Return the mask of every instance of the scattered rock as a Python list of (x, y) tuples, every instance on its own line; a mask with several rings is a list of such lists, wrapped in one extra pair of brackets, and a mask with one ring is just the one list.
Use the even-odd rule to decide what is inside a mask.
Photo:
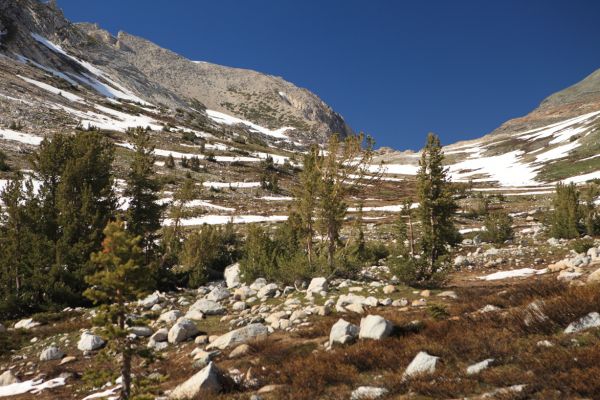
[(600, 327), (600, 314), (597, 312), (592, 312), (572, 323), (565, 329), (565, 333), (569, 334), (570, 333), (576, 333), (588, 329), (595, 327)]
[(235, 263), (225, 268), (224, 273), (224, 277), (226, 282), (227, 288), (234, 288), (240, 285), (240, 267), (239, 263)]
[(191, 320), (198, 321), (202, 320), (204, 318), (204, 314), (200, 311), (196, 309), (192, 309), (194, 310), (190, 310), (185, 314), (184, 318), (187, 319)]
[(45, 361), (58, 360), (64, 357), (65, 353), (57, 347), (55, 346), (49, 346), (42, 351), (40, 355), (40, 361)]
[(393, 285), (387, 285), (382, 288), (384, 294), (390, 294), (395, 292), (396, 291), (396, 287)]
[(206, 299), (209, 300), (216, 302), (229, 298), (230, 294), (229, 290), (225, 288), (219, 287), (215, 287), (206, 297)]
[(193, 321), (186, 319), (181, 319), (175, 324), (171, 328), (168, 333), (168, 343), (174, 344), (182, 342), (196, 335), (199, 331), (197, 327)]
[(261, 299), (272, 297), (276, 294), (278, 288), (277, 284), (273, 283), (271, 283), (260, 288), (257, 293), (257, 297)]
[(210, 361), (207, 366), (174, 389), (169, 396), (170, 399), (180, 400), (196, 398), (203, 393), (216, 393), (220, 391), (222, 387), (220, 382), (219, 373), (215, 365)]
[(247, 354), (251, 351), (251, 347), (247, 344), (246, 345), (245, 343), (238, 346), (230, 352), (229, 356), (228, 356), (230, 359), (233, 358), (241, 357)]
[(74, 362), (77, 358), (73, 356), (69, 356), (62, 358), (62, 359), (59, 364), (59, 365), (63, 365), (72, 362)]
[(196, 310), (201, 312), (206, 315), (216, 315), (225, 313), (225, 308), (217, 302), (211, 300), (205, 299), (200, 299), (193, 304), (190, 308), (190, 310)]
[(425, 352), (421, 351), (415, 357), (408, 366), (403, 375), (404, 378), (407, 378), (422, 374), (430, 374), (435, 372), (436, 367), (439, 357), (432, 356)]
[(219, 337), (208, 345), (206, 349), (221, 349), (221, 350), (233, 345), (244, 343), (252, 339), (262, 336), (266, 336), (268, 333), (267, 327), (259, 323), (255, 323), (229, 332)]
[(10, 385), (15, 383), (19, 383), (21, 381), (13, 374), (12, 370), (8, 370), (1, 374), (0, 377), (0, 387)]
[(589, 283), (599, 283), (600, 281), (600, 268), (593, 272), (588, 276), (587, 281)]
[(361, 319), (360, 326), (359, 338), (364, 339), (368, 339), (379, 340), (389, 336), (392, 330), (393, 326), (391, 322), (378, 315), (369, 315)]
[(384, 396), (388, 393), (388, 390), (384, 388), (368, 386), (361, 386), (354, 390), (351, 395), (351, 400), (368, 400), (377, 399)]
[(326, 292), (328, 289), (328, 283), (326, 278), (322, 277), (318, 277), (312, 279), (307, 289), (308, 294), (309, 293), (314, 293), (319, 294), (322, 292)]
[(493, 358), (490, 358), (469, 366), (466, 370), (466, 374), (469, 375), (475, 375), (488, 368), (489, 366), (494, 360)]
[(14, 325), (14, 329), (23, 329), (27, 330), (31, 329), (40, 325), (40, 323), (35, 321), (34, 322), (32, 318), (27, 318), (29, 319), (23, 319), (19, 321)]
[(153, 333), (152, 329), (146, 326), (133, 326), (128, 329), (129, 332), (134, 334), (137, 337), (148, 337), (152, 335)]
[(86, 331), (87, 332), (83, 332), (78, 342), (77, 347), (81, 352), (89, 351), (93, 351), (98, 349), (104, 346), (105, 342), (102, 338), (90, 332)]
[(157, 321), (158, 322), (163, 322), (169, 325), (173, 324), (182, 316), (182, 312), (178, 310), (172, 310), (164, 313), (160, 315)]
[(160, 302), (160, 296), (158, 291), (157, 291), (138, 301), (138, 304), (145, 309), (149, 309)]
[(358, 337), (359, 331), (359, 327), (342, 319), (339, 319), (332, 327), (330, 332), (329, 341), (330, 345), (336, 344), (345, 344), (349, 343), (353, 341)]

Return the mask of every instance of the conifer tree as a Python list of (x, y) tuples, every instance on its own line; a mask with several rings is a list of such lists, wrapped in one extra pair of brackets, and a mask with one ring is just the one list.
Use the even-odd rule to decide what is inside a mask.
[(175, 166), (175, 161), (173, 155), (170, 153), (165, 162), (165, 166), (169, 169), (174, 169), (176, 165)]
[(298, 177), (298, 184), (295, 188), (294, 192), (295, 198), (295, 210), (299, 216), (303, 228), (304, 241), (309, 265), (313, 265), (313, 242), (315, 231), (315, 212), (317, 205), (317, 199), (319, 187), (321, 179), (320, 171), (322, 160), (317, 146), (312, 146), (309, 152), (304, 158), (303, 168)]
[(581, 211), (579, 205), (579, 194), (576, 187), (573, 183), (568, 184), (558, 183), (555, 190), (555, 195), (553, 201), (554, 210), (551, 216), (551, 233), (553, 237), (570, 239), (579, 237), (579, 223), (581, 216)]
[(94, 273), (86, 277), (86, 282), (91, 286), (83, 294), (94, 302), (101, 304), (101, 319), (115, 345), (115, 349), (122, 357), (121, 372), (122, 382), (121, 399), (129, 399), (131, 395), (131, 361), (137, 350), (128, 335), (126, 324), (127, 312), (127, 302), (137, 299), (152, 287), (151, 275), (143, 262), (142, 250), (139, 245), (141, 238), (133, 235), (125, 230), (123, 221), (109, 222), (104, 231), (105, 238), (102, 243), (102, 250), (91, 255), (91, 260), (95, 268)]
[(598, 207), (595, 202), (600, 195), (600, 187), (597, 183), (593, 182), (585, 187), (582, 191), (581, 196), (583, 203), (583, 209), (585, 228), (586, 234), (592, 236), (597, 235), (600, 231), (600, 214), (598, 210)]
[(164, 207), (158, 203), (161, 184), (155, 177), (154, 165), (155, 161), (154, 150), (149, 134), (143, 128), (136, 128), (133, 135), (134, 154), (126, 178), (125, 196), (130, 197), (129, 206), (125, 215), (127, 230), (134, 235), (142, 238), (140, 244), (144, 250), (147, 261), (156, 238), (156, 232), (161, 228), (161, 219)]
[(447, 171), (442, 164), (444, 157), (439, 138), (434, 134), (430, 133), (427, 138), (426, 146), (423, 150), (417, 177), (417, 193), (419, 205), (418, 216), (421, 227), (420, 248), (427, 267), (417, 275), (417, 279), (426, 281), (430, 279), (440, 270), (439, 259), (447, 253), (446, 246), (455, 243), (459, 236), (453, 221), (453, 216), (457, 208), (447, 176)]
[(84, 277), (88, 271), (90, 254), (100, 248), (102, 240), (102, 230), (109, 220), (114, 217), (117, 207), (117, 202), (113, 184), (112, 165), (114, 157), (114, 144), (98, 132), (83, 132), (69, 138), (69, 147), (70, 154), (64, 164), (60, 178), (57, 195), (58, 224), (60, 236), (57, 243), (57, 257), (53, 272), (68, 290), (65, 294), (79, 297), (85, 288)]

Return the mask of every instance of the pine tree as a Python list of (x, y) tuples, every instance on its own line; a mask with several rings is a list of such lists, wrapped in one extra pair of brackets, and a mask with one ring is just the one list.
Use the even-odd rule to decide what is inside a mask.
[(0, 217), (0, 319), (17, 317), (25, 313), (30, 313), (42, 309), (46, 304), (45, 294), (50, 288), (51, 283), (47, 278), (47, 266), (52, 263), (51, 245), (38, 230), (38, 222), (41, 216), (41, 209), (34, 194), (34, 187), (31, 179), (25, 181), (20, 172), (17, 172), (0, 193), (0, 199), (4, 205)]
[(100, 248), (102, 241), (102, 229), (116, 213), (117, 202), (113, 184), (112, 165), (114, 157), (114, 145), (99, 132), (84, 132), (70, 138), (70, 156), (64, 164), (57, 193), (57, 205), (60, 237), (57, 243), (57, 257), (53, 272), (76, 298), (84, 291), (84, 277), (88, 271), (90, 254)]
[(142, 250), (139, 245), (141, 238), (134, 236), (125, 230), (123, 221), (109, 222), (104, 231), (105, 238), (102, 243), (102, 250), (91, 255), (91, 260), (95, 267), (95, 272), (85, 278), (90, 287), (83, 294), (95, 303), (102, 304), (102, 313), (101, 318), (111, 338), (115, 344), (115, 349), (122, 357), (121, 373), (122, 383), (121, 399), (129, 399), (131, 395), (131, 361), (136, 352), (133, 341), (128, 337), (126, 324), (127, 312), (127, 302), (137, 299), (152, 287), (151, 275), (143, 262)]
[(173, 155), (170, 153), (165, 162), (165, 166), (169, 169), (174, 169), (176, 165), (175, 162)]
[(4, 172), (10, 170), (10, 167), (8, 163), (7, 164), (8, 157), (4, 151), (0, 150), (0, 171)]
[(140, 244), (144, 250), (147, 261), (161, 225), (161, 219), (164, 207), (158, 203), (161, 184), (155, 177), (154, 165), (155, 161), (154, 150), (149, 134), (143, 128), (136, 128), (133, 134), (134, 154), (126, 178), (125, 196), (130, 197), (129, 206), (125, 215), (127, 230), (133, 234), (142, 238)]
[(84, 278), (87, 272), (90, 254), (99, 249), (102, 239), (102, 230), (110, 218), (116, 214), (117, 202), (113, 187), (112, 163), (114, 156), (114, 146), (111, 141), (95, 130), (70, 136), (57, 134), (51, 140), (45, 139), (32, 158), (34, 175), (41, 183), (38, 197), (41, 211), (37, 224), (39, 230), (51, 244), (54, 259), (47, 277), (50, 282), (47, 294), (49, 300), (61, 304), (72, 304), (83, 301), (81, 295), (85, 287)]
[(551, 233), (554, 238), (565, 238), (570, 239), (579, 237), (579, 223), (581, 216), (581, 211), (579, 205), (579, 194), (576, 187), (573, 183), (567, 185), (562, 183), (558, 183), (555, 190), (555, 194), (553, 202), (554, 210), (551, 216)]
[(417, 279), (427, 281), (439, 272), (441, 267), (439, 263), (440, 258), (447, 253), (446, 246), (455, 243), (459, 236), (453, 221), (453, 216), (457, 208), (447, 176), (447, 171), (442, 165), (444, 157), (439, 138), (431, 132), (427, 138), (426, 146), (423, 150), (417, 177), (417, 193), (419, 205), (418, 216), (421, 227), (420, 249), (428, 267), (417, 274)]
[(600, 195), (600, 186), (593, 181), (582, 190), (581, 196), (583, 203), (583, 210), (586, 234), (592, 236), (597, 235), (600, 231), (600, 214), (597, 206), (595, 202)]
[(322, 159), (319, 154), (319, 150), (317, 146), (312, 146), (310, 151), (304, 158), (303, 168), (298, 177), (298, 183), (294, 190), (295, 200), (295, 210), (299, 216), (304, 229), (304, 241), (309, 264), (313, 265), (313, 242), (315, 231), (315, 212), (317, 205), (317, 198), (321, 179), (320, 170)]

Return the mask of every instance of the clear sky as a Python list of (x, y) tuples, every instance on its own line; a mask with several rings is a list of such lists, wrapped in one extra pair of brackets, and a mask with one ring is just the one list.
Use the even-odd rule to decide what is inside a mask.
[(594, 0), (414, 0), (410, 1), (390, 0), (135, 0), (57, 0), (71, 21), (96, 22), (114, 34), (121, 30), (141, 36), (194, 60), (202, 60), (230, 66), (248, 68), (282, 77), (317, 94), (343, 116), (355, 130), (373, 134), (379, 146), (419, 149), (428, 131), (437, 132), (445, 144), (464, 139), (475, 138), (489, 132), (508, 119), (528, 113), (548, 95), (577, 82), (600, 67), (600, 1)]

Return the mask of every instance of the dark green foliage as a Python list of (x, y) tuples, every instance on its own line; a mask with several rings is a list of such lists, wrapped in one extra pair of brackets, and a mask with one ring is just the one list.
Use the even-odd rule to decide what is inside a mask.
[(279, 193), (279, 183), (278, 185), (279, 180), (276, 172), (270, 171), (263, 171), (260, 178), (261, 189), (268, 190), (274, 193)]
[(404, 249), (403, 253), (395, 254), (395, 267), (401, 279), (410, 284), (432, 285), (442, 280), (447, 266), (447, 247), (458, 242), (460, 238), (453, 219), (457, 206), (453, 197), (453, 192), (447, 176), (447, 171), (443, 166), (444, 157), (439, 139), (436, 135), (430, 133), (420, 161), (420, 168), (417, 175), (417, 193), (419, 205), (417, 216), (420, 223), (420, 236), (415, 244), (418, 249), (418, 255), (415, 248), (410, 250), (415, 254), (406, 254), (407, 246), (402, 244), (407, 238), (408, 230), (401, 226), (399, 232), (403, 235), (399, 239), (400, 249)]
[(189, 168), (189, 161), (186, 156), (182, 156), (182, 158), (180, 160), (180, 166), (184, 168)]
[(484, 221), (484, 225), (485, 229), (482, 235), (483, 240), (494, 243), (502, 243), (513, 238), (514, 234), (512, 227), (513, 220), (512, 217), (505, 212), (501, 211), (493, 211), (487, 215)]
[(196, 135), (192, 132), (190, 131), (185, 131), (181, 133), (182, 139), (182, 140), (194, 143), (196, 139)]
[(581, 211), (579, 207), (579, 194), (576, 187), (573, 183), (566, 185), (559, 182), (556, 186), (555, 196), (553, 202), (554, 211), (552, 211), (550, 233), (554, 238), (565, 238), (569, 239), (579, 237), (579, 223), (581, 216)]
[(570, 248), (577, 253), (587, 253), (587, 252), (590, 248), (594, 247), (594, 240), (592, 239), (587, 238), (583, 238), (581, 239), (577, 239), (573, 241), (570, 245)]
[(215, 152), (209, 151), (211, 152), (207, 152), (206, 155), (205, 159), (210, 162), (216, 162), (216, 157), (214, 153)]
[(173, 155), (171, 154), (170, 153), (165, 162), (165, 166), (169, 169), (174, 169), (176, 165), (175, 166), (175, 161)]
[(592, 236), (600, 234), (600, 212), (598, 211), (598, 207), (595, 202), (600, 195), (600, 185), (595, 182), (591, 182), (581, 191), (582, 209), (584, 221), (585, 231), (586, 234)]
[(51, 244), (43, 233), (39, 231), (38, 222), (41, 217), (39, 204), (35, 198), (31, 180), (25, 181), (19, 172), (7, 184), (0, 194), (0, 198), (4, 206), (0, 215), (0, 319), (17, 317), (24, 313), (42, 310), (46, 305), (46, 292), (50, 283), (47, 278), (48, 267), (53, 261), (53, 256)]
[(121, 374), (123, 385), (121, 398), (128, 400), (131, 392), (131, 358), (145, 349), (130, 338), (127, 331), (126, 320), (128, 311), (127, 303), (137, 299), (153, 286), (149, 269), (144, 263), (143, 251), (139, 245), (141, 238), (126, 231), (122, 221), (110, 222), (104, 231), (105, 238), (102, 243), (102, 250), (91, 255), (91, 260), (95, 268), (92, 274), (86, 276), (86, 282), (91, 286), (85, 291), (84, 295), (94, 302), (101, 304), (101, 313), (96, 320), (102, 322), (111, 339), (110, 343), (113, 348), (121, 357)]
[(0, 273), (3, 278), (0, 282), (0, 307), (5, 315), (15, 316), (29, 312), (56, 309), (84, 303), (82, 293), (86, 286), (84, 279), (91, 269), (90, 254), (100, 249), (103, 228), (115, 213), (117, 204), (113, 189), (112, 164), (114, 149), (110, 141), (97, 132), (84, 132), (71, 136), (56, 134), (52, 140), (45, 139), (33, 156), (32, 163), (35, 178), (40, 181), (39, 191), (34, 191), (32, 183), (17, 175), (9, 184), (3, 194), (6, 207), (0, 235), (1, 248)]
[(195, 172), (199, 172), (201, 167), (200, 160), (198, 156), (193, 156), (190, 158), (189, 165), (190, 169)]
[(127, 230), (136, 236), (141, 236), (141, 245), (148, 257), (157, 237), (157, 232), (161, 226), (161, 219), (164, 206), (158, 204), (161, 183), (156, 178), (154, 167), (155, 160), (154, 149), (149, 135), (144, 129), (138, 128), (133, 133), (134, 154), (126, 178), (126, 186), (123, 194), (130, 198), (128, 208), (125, 214), (125, 220), (127, 224)]
[(204, 225), (201, 229), (194, 231), (188, 235), (184, 242), (180, 257), (181, 271), (187, 275), (190, 286), (196, 287), (206, 283), (208, 279), (212, 279), (221, 278), (224, 268), (232, 263), (236, 260), (237, 248), (237, 237), (232, 224), (228, 224), (223, 228), (211, 225)]
[(10, 167), (7, 162), (8, 158), (8, 157), (4, 151), (0, 150), (0, 170), (1, 172), (5, 172), (10, 170)]

